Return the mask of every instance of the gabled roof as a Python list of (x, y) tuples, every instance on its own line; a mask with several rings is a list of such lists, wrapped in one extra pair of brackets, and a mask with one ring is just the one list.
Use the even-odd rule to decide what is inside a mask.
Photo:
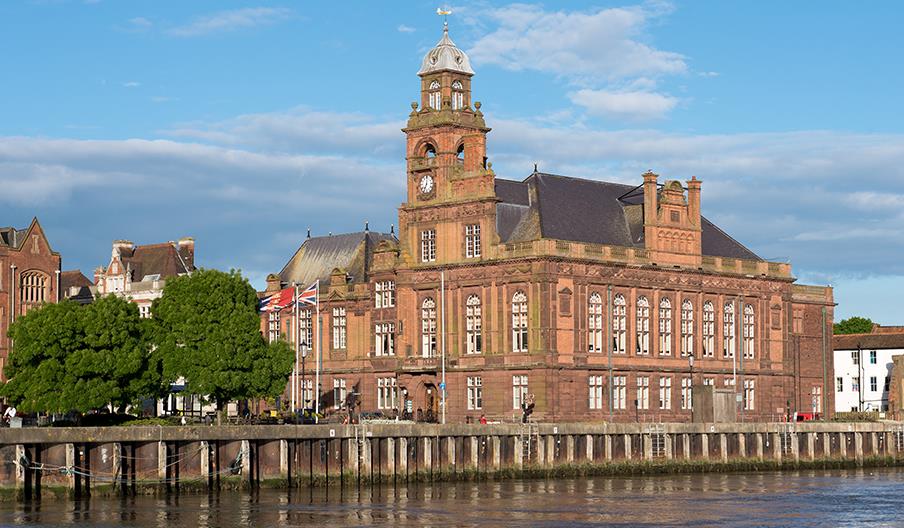
[(847, 334), (835, 335), (833, 338), (833, 350), (857, 350), (858, 346), (863, 349), (904, 349), (904, 332), (896, 333), (880, 333), (858, 334)]
[(36, 216), (34, 217), (28, 227), (24, 229), (17, 229), (13, 227), (0, 227), (0, 247), (6, 247), (11, 249), (20, 250), (28, 239), (31, 232), (35, 228), (39, 229), (52, 255), (59, 255), (50, 246), (48, 241), (43, 233), (43, 229)]
[[(501, 200), (497, 205), (497, 231), (504, 243), (547, 238), (607, 245), (643, 248), (643, 187), (534, 172), (522, 182), (499, 179), (495, 181), (497, 197)], [(706, 219), (702, 217), (702, 251), (704, 255), (755, 260), (763, 260)]]
[(318, 279), (327, 284), (331, 273), (335, 268), (344, 269), (357, 283), (365, 280), (373, 251), (381, 241), (398, 242), (394, 235), (366, 231), (362, 232), (307, 238), (279, 273), (280, 280), (284, 283), (296, 282), (301, 285), (309, 285)]
[(132, 281), (140, 281), (147, 275), (158, 275), (161, 279), (191, 272), (195, 269), (193, 261), (193, 255), (186, 251), (181, 249), (174, 243), (160, 243), (120, 249), (120, 256), (124, 266), (132, 271)]
[(88, 287), (93, 286), (93, 282), (89, 279), (79, 270), (69, 270), (65, 271), (62, 271), (60, 275), (60, 286), (63, 293), (72, 287)]

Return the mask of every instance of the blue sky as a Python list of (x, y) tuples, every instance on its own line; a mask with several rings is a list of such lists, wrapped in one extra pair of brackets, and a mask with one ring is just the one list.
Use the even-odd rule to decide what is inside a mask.
[[(423, 55), (440, 37), (441, 21), (432, 2), (267, 3), (214, 1), (6, 0), (0, 4), (0, 224), (23, 227), (36, 214), (68, 268), (92, 269), (107, 262), (112, 239), (126, 238), (141, 244), (194, 236), (201, 266), (241, 269), (259, 286), (267, 273), (278, 271), (303, 239), (308, 226), (317, 234), (359, 230), (367, 219), (373, 229), (387, 230), (404, 195), (403, 124), (418, 89), (416, 73)], [(646, 2), (452, 3), (451, 36), (470, 56), (476, 72), (474, 91), (490, 124), (489, 156), (499, 177), (521, 179), (538, 163), (545, 172), (634, 183), (648, 167), (669, 179), (703, 179), (703, 213), (765, 258), (791, 261), (801, 282), (834, 285), (839, 317), (862, 314), (884, 324), (904, 323), (904, 309), (897, 300), (904, 285), (904, 140), (900, 58), (904, 38), (898, 27), (904, 8), (897, 2)]]

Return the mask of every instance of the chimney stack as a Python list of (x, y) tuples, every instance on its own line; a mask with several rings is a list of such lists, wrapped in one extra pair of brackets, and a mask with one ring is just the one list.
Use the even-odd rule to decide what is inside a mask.
[(658, 175), (649, 170), (643, 174), (644, 219), (644, 225), (653, 225), (657, 222), (658, 202), (657, 181)]
[(695, 226), (701, 226), (700, 216), (701, 217), (700, 199), (701, 195), (701, 181), (692, 176), (691, 180), (686, 181), (688, 190), (687, 196), (688, 206), (688, 218), (691, 224)]
[(194, 268), (195, 243), (193, 237), (184, 237), (179, 239), (177, 243), (179, 251), (185, 263), (188, 268)]

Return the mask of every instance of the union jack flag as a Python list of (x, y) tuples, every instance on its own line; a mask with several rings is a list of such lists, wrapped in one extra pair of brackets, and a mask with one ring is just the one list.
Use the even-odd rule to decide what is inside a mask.
[(304, 304), (315, 305), (317, 304), (317, 292), (319, 284), (319, 281), (315, 281), (315, 282), (302, 292), (298, 296), (297, 300), (299, 304), (304, 305)]
[(280, 310), (291, 303), (294, 292), (294, 288), (289, 287), (260, 300), (260, 311), (264, 312), (269, 311)]

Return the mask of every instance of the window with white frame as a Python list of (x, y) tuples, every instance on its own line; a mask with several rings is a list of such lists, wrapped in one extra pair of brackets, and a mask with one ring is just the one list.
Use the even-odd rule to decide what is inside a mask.
[(149, 304), (142, 304), (144, 305), (139, 305), (139, 314), (141, 318), (150, 318), (151, 316), (151, 305)]
[(749, 304), (745, 304), (743, 314), (743, 334), (744, 344), (743, 357), (746, 359), (750, 359), (754, 358), (755, 344), (755, 320), (754, 307)]
[(636, 396), (637, 408), (643, 410), (649, 409), (649, 377), (644, 376), (637, 378)]
[(723, 380), (724, 387), (734, 387), (736, 384), (736, 379), (733, 377), (728, 377)]
[(681, 313), (681, 355), (685, 357), (694, 353), (694, 320), (693, 305), (691, 301), (686, 299), (682, 302)]
[(467, 298), (466, 305), (466, 354), (478, 354), (482, 352), (482, 324), (481, 301), (479, 296), (475, 295), (471, 295)]
[(714, 386), (715, 384), (715, 379), (713, 378), (704, 378), (703, 381), (703, 385), (706, 386)]
[(692, 382), (691, 378), (682, 378), (681, 383), (681, 409), (686, 410), (692, 409)]
[(874, 365), (877, 364), (877, 351), (873, 350), (869, 352), (869, 363)]
[(822, 413), (822, 386), (814, 386), (812, 391), (814, 406), (814, 413)]
[(594, 410), (598, 410), (603, 408), (603, 400), (604, 402), (603, 393), (603, 376), (599, 375), (591, 375), (588, 382), (589, 388), (589, 409)]
[(337, 350), (346, 348), (347, 325), (346, 312), (346, 308), (342, 307), (334, 307), (332, 310), (332, 319), (331, 317), (332, 327), (333, 349)]
[(467, 406), (468, 410), (478, 410), (482, 409), (482, 377), (478, 376), (467, 377)]
[(479, 258), (481, 255), (481, 249), (480, 224), (469, 224), (465, 226), (465, 253), (466, 258)]
[[(48, 296), (48, 277), (40, 271), (29, 271), (21, 274), (19, 288), (20, 298), (23, 304), (37, 304), (45, 302)], [(120, 291), (124, 288), (118, 285), (114, 291)], [(121, 285), (122, 276), (119, 280)]]
[(344, 408), (346, 403), (347, 395), (347, 391), (346, 380), (343, 378), (333, 378), (333, 405), (336, 410)]
[(452, 110), (458, 110), (464, 108), (464, 99), (463, 86), (460, 81), (454, 81), (452, 84), (453, 93), (452, 91)]
[(301, 380), (302, 394), (302, 404), (306, 407), (313, 406), (314, 392), (314, 380), (305, 378), (306, 379)]
[(669, 377), (659, 377), (659, 410), (667, 410), (671, 409), (672, 379)]
[(703, 336), (703, 357), (713, 357), (715, 348), (715, 311), (713, 303), (708, 301), (703, 304), (702, 338)]
[(422, 357), (428, 358), (431, 357), (436, 357), (437, 351), (437, 331), (436, 304), (434, 300), (428, 297), (423, 300), (421, 310)]
[(300, 345), (310, 350), (313, 346), (313, 317), (311, 309), (304, 309), (299, 311), (300, 319), (299, 321), (301, 341)]
[(603, 334), (603, 304), (602, 297), (599, 293), (595, 292), (590, 295), (588, 306), (588, 348), (590, 353), (601, 353), (604, 339)]
[(395, 306), (395, 288), (394, 281), (388, 280), (386, 281), (378, 281), (375, 285), (375, 308), (387, 308)]
[(521, 409), (524, 402), (526, 401), (528, 393), (528, 375), (515, 375), (512, 377), (513, 397), (513, 409)]
[(859, 365), (860, 363), (860, 356), (862, 352), (859, 350), (855, 350), (851, 352), (851, 355), (852, 361), (854, 365)]
[(613, 376), (613, 410), (622, 410), (626, 409), (627, 393), (627, 381), (626, 376)]
[(625, 297), (621, 294), (617, 294), (613, 300), (613, 319), (612, 323), (613, 335), (613, 352), (623, 354), (626, 352), (626, 306), (627, 308)]
[(745, 410), (755, 410), (755, 380), (744, 380), (743, 384), (744, 390), (744, 406)]
[(394, 333), (395, 327), (394, 323), (388, 323), (384, 322), (375, 324), (375, 356), (394, 356), (395, 335)]
[(723, 358), (734, 358), (735, 350), (735, 323), (734, 302), (726, 302), (724, 306), (723, 317)]
[(430, 108), (437, 110), (441, 110), (441, 101), (440, 82), (433, 80), (430, 85), (429, 88), (430, 91), (428, 95), (429, 103)]
[(670, 299), (665, 297), (660, 300), (659, 315), (659, 355), (672, 355), (672, 309)]
[(874, 392), (878, 391), (878, 381), (876, 376), (871, 376), (870, 379), (870, 391)]
[(528, 315), (527, 296), (520, 290), (515, 292), (512, 298), (511, 310), (512, 326), (512, 348), (513, 352), (528, 352)]
[(396, 382), (396, 378), (392, 377), (382, 377), (377, 379), (377, 405), (378, 409), (394, 409), (397, 407), (396, 402), (397, 395)]
[(436, 259), (436, 233), (435, 229), (429, 229), (421, 231), (421, 262), (434, 262)]
[(650, 313), (649, 303), (646, 297), (642, 296), (637, 299), (636, 306), (636, 318), (635, 322), (636, 340), (636, 353), (639, 355), (648, 355), (650, 350), (649, 345), (649, 337), (650, 327), (649, 323)]
[(855, 377), (852, 377), (852, 384), (851, 382), (853, 392), (859, 392), (860, 390), (860, 380), (859, 376)]
[(279, 339), (280, 335), (280, 316), (279, 312), (275, 310), (268, 311), (268, 341), (271, 343), (275, 342)]

